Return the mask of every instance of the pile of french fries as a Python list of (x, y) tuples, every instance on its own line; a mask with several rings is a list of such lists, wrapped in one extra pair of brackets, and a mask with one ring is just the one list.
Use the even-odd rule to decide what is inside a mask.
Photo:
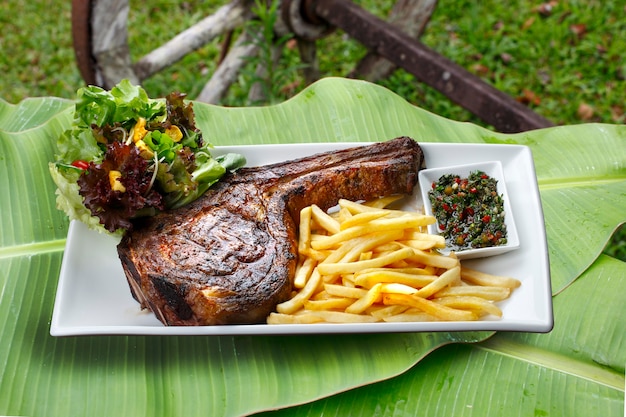
[(469, 321), (489, 316), (502, 317), (502, 312), (496, 303), (509, 297), (514, 289), (522, 284), (514, 278), (493, 275), (463, 267), (454, 253), (444, 256), (436, 250), (445, 246), (443, 236), (427, 234), (426, 227), (436, 221), (432, 216), (388, 208), (398, 197), (393, 196), (364, 203), (340, 200), (338, 209), (329, 214), (313, 204), (301, 210), (298, 247), (299, 257), (293, 284), (294, 290), (292, 298), (278, 305), (276, 311), (268, 316), (267, 324), (387, 322), (426, 321)]

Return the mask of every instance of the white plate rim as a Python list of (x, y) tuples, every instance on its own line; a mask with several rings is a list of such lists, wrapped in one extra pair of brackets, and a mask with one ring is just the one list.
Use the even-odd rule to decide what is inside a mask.
[[(106, 248), (116, 245), (115, 238), (89, 230), (81, 222), (71, 221), (59, 276), (50, 328), (51, 336), (118, 335), (275, 335), (350, 333), (455, 332), (460, 331), (504, 331), (549, 332), (553, 326), (552, 299), (548, 251), (542, 208), (531, 150), (524, 145), (499, 144), (439, 143), (420, 142), (428, 168), (446, 165), (458, 165), (496, 159), (502, 163), (509, 192), (523, 191), (523, 198), (512, 198), (511, 205), (524, 205), (523, 211), (515, 207), (515, 212), (527, 213), (516, 218), (521, 248), (495, 257), (467, 260), (473, 267), (499, 270), (510, 269), (524, 275), (521, 286), (509, 299), (501, 304), (504, 314), (503, 319), (466, 322), (357, 323), (353, 324), (228, 325), (224, 326), (164, 326), (149, 313), (139, 313), (139, 306), (132, 298), (118, 260), (104, 259), (85, 260), (80, 258), (85, 241), (97, 241)], [(239, 152), (247, 156), (249, 166), (276, 162), (316, 153), (370, 144), (365, 142), (245, 145), (214, 148), (214, 153)], [(115, 298), (106, 300), (106, 292), (92, 290), (95, 286), (87, 285), (104, 278), (96, 274), (113, 274), (117, 286), (122, 279), (126, 294), (107, 294), (135, 304), (136, 311), (127, 311), (133, 307), (119, 307), (123, 303)], [(116, 315), (122, 318), (120, 323), (106, 323), (107, 319)], [(95, 272), (78, 270), (76, 264), (95, 268)], [(528, 304), (533, 313), (521, 312), (519, 306)], [(421, 195), (417, 186), (413, 196)], [(89, 320), (95, 316), (102, 324)]]

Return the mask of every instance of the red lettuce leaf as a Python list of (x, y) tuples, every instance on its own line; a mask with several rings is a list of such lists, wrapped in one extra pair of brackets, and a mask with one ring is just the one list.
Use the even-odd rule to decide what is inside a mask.
[[(163, 196), (151, 187), (152, 172), (146, 169), (148, 162), (140, 156), (139, 150), (134, 146), (127, 145), (120, 142), (114, 142), (107, 145), (104, 161), (98, 164), (91, 162), (88, 169), (79, 177), (78, 182), (80, 193), (84, 198), (84, 204), (95, 216), (99, 217), (101, 222), (108, 231), (113, 232), (119, 228), (132, 229), (132, 219), (147, 209), (164, 209)], [(110, 171), (117, 171), (123, 174), (118, 180), (125, 187), (124, 191), (114, 190), (111, 186), (109, 175)]]

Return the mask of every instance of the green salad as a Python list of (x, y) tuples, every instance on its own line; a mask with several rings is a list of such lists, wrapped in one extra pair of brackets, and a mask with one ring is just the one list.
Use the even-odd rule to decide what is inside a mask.
[(203, 140), (202, 134), (195, 124), (192, 103), (184, 101), (185, 94), (171, 93), (164, 100), (150, 99), (144, 89), (124, 80), (109, 91), (95, 86), (87, 86), (78, 90), (72, 126), (58, 138), (56, 160), (50, 163), (50, 172), (57, 186), (57, 206), (66, 212), (70, 219), (80, 220), (91, 228), (112, 233), (122, 233), (133, 228), (132, 219), (153, 215), (162, 210), (180, 207), (198, 198), (227, 172), (236, 170), (247, 163), (242, 155), (231, 153), (215, 157), (210, 153), (211, 144)]

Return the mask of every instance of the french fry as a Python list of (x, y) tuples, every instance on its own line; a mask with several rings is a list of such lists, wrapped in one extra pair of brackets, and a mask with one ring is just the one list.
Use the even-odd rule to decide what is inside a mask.
[(376, 284), (375, 286), (368, 290), (364, 297), (360, 298), (352, 304), (345, 309), (346, 313), (356, 314), (360, 314), (373, 304), (381, 299), (381, 294), (382, 284)]
[(425, 266), (427, 267), (410, 267), (394, 268), (392, 269), (384, 267), (378, 268), (369, 268), (359, 272), (359, 274), (366, 274), (379, 272), (384, 273), (390, 272), (392, 273), (405, 274), (409, 276), (418, 275), (426, 276), (430, 276), (432, 278), (427, 282), (429, 282), (433, 279), (436, 272), (436, 268)]
[(322, 291), (319, 291), (312, 296), (311, 295), (310, 300), (314, 300), (315, 301), (320, 300), (324, 300), (332, 298), (334, 298), (324, 290), (320, 290)]
[(294, 278), (294, 288), (298, 289), (303, 288), (310, 277), (317, 263), (315, 259), (308, 256), (303, 262), (298, 264), (296, 270)]
[(498, 317), (502, 316), (502, 310), (494, 304), (488, 301), (483, 298), (470, 296), (451, 296), (449, 297), (443, 297), (433, 300), (438, 304), (458, 309), (466, 309), (474, 311), (480, 315), (491, 314)]
[(417, 214), (404, 211), (391, 209), (387, 207), (391, 204), (403, 197), (396, 194), (396, 196), (385, 197), (361, 203), (344, 199), (340, 199), (338, 203), (339, 207), (342, 209), (348, 210), (352, 215), (368, 212), (377, 212), (384, 211), (388, 216), (393, 217), (402, 216), (408, 214)]
[(367, 268), (372, 268), (384, 266), (409, 257), (413, 255), (413, 250), (409, 248), (405, 248), (380, 256), (380, 257), (364, 261), (332, 263), (320, 263), (317, 268), (320, 272), (320, 274), (329, 275), (347, 273), (354, 273)]
[(321, 318), (313, 315), (305, 315), (285, 314), (272, 312), (268, 317), (267, 322), (269, 324), (306, 324), (319, 323), (325, 321)]
[(345, 286), (343, 287), (355, 288), (356, 286), (354, 279), (354, 275), (352, 274), (342, 274), (340, 278), (341, 285)]
[(367, 204), (363, 204), (344, 199), (340, 199), (338, 203), (339, 207), (346, 210), (351, 213), (351, 215), (357, 214), (365, 212), (376, 212), (384, 209), (384, 207), (374, 207)]
[(276, 308), (279, 313), (288, 314), (294, 313), (296, 311), (303, 305), (303, 302), (311, 297), (317, 289), (321, 282), (321, 277), (318, 271), (314, 270), (311, 275), (304, 288), (293, 297), (289, 300), (282, 303), (278, 304)]
[(397, 271), (393, 268), (376, 268), (374, 269), (367, 269), (355, 274), (355, 282), (356, 284), (366, 288), (370, 288), (377, 283), (395, 283), (404, 284), (416, 288), (424, 287), (434, 281), (437, 277), (433, 275), (419, 275), (414, 273)]
[(391, 305), (387, 306), (378, 306), (375, 308), (369, 308), (369, 314), (376, 318), (380, 321), (380, 320), (384, 320), (389, 317), (400, 314), (404, 312), (410, 308), (410, 307), (402, 305)]
[(359, 255), (359, 261), (369, 260), (372, 259), (373, 255), (373, 252), (371, 251), (367, 251), (369, 252), (364, 252)]
[(402, 248), (404, 246), (399, 242), (401, 241), (393, 241), (391, 242), (385, 243), (373, 248), (372, 252), (376, 252), (377, 256), (378, 255), (382, 253), (389, 253)]
[(486, 316), (502, 317), (502, 310), (494, 303), (508, 298), (521, 282), (513, 278), (493, 275), (465, 267), (453, 252), (449, 255), (441, 255), (436, 249), (446, 246), (442, 236), (426, 234), (426, 226), (434, 222), (434, 217), (387, 208), (398, 196), (362, 203), (340, 200), (338, 210), (327, 213), (316, 206), (305, 207), (301, 212), (298, 243), (299, 256), (293, 281), (295, 293), (290, 300), (280, 303), (267, 319), (267, 324), (354, 323), (428, 321), (462, 321), (477, 320)]
[(386, 322), (419, 322), (440, 321), (437, 317), (431, 315), (424, 312), (419, 311), (416, 309), (411, 309), (411, 312), (406, 312), (388, 316), (382, 319)]
[(428, 250), (435, 248), (437, 248), (437, 242), (430, 240), (403, 240), (405, 241), (401, 241), (401, 243), (409, 247), (423, 251)]
[(408, 285), (403, 284), (399, 283), (383, 283), (376, 285), (381, 285), (381, 292), (384, 293), (410, 294), (415, 294), (419, 291), (417, 289)]
[(445, 238), (441, 235), (434, 235), (415, 230), (409, 230), (405, 232), (405, 239), (409, 241), (426, 241), (435, 243), (434, 247), (441, 248), (445, 248)]
[(446, 287), (452, 286), (454, 284), (460, 282), (460, 266), (458, 266), (448, 270), (432, 282), (428, 284), (415, 293), (415, 295), (420, 297), (427, 298)]
[(306, 257), (314, 260), (320, 262), (328, 258), (331, 252), (327, 250), (323, 251), (314, 250), (309, 248), (306, 252)]
[(352, 213), (346, 208), (341, 207), (334, 217), (337, 218), (340, 223), (342, 223), (346, 221), (352, 217)]
[(340, 297), (344, 297), (356, 299), (360, 298), (366, 295), (367, 290), (361, 288), (347, 287), (341, 285), (331, 284), (324, 284), (324, 287), (327, 293), (333, 296)]
[(454, 309), (423, 298), (415, 295), (395, 294), (384, 294), (383, 299), (383, 303), (388, 305), (397, 304), (405, 305), (416, 308), (426, 313), (445, 321), (470, 321), (475, 320), (479, 317), (472, 311)]
[(376, 199), (362, 203), (362, 205), (369, 207), (376, 208), (385, 208), (390, 205), (403, 198), (403, 195), (395, 194), (397, 195), (393, 195)]
[(464, 285), (460, 286), (449, 287), (439, 291), (436, 295), (437, 297), (458, 296), (469, 296), (480, 297), (487, 300), (494, 301), (500, 301), (509, 297), (512, 291), (510, 288), (502, 287), (496, 287), (473, 285)]
[(312, 210), (311, 205), (302, 209), (300, 213), (299, 235), (298, 252), (302, 255), (307, 255), (308, 250), (310, 249), (311, 241), (311, 234)]
[(328, 298), (330, 299), (318, 300), (305, 300), (303, 303), (304, 308), (308, 310), (338, 310), (336, 309), (344, 310), (351, 305), (355, 303), (354, 298)]
[(441, 256), (436, 253), (432, 252), (427, 252), (422, 250), (416, 249), (412, 249), (414, 253), (409, 259), (418, 263), (438, 268), (451, 269), (459, 265), (459, 260), (451, 257)]
[(345, 230), (349, 228), (364, 224), (374, 220), (378, 219), (387, 215), (385, 211), (381, 210), (379, 211), (375, 211), (359, 213), (351, 216), (349, 219), (347, 219), (340, 224), (340, 230)]
[(329, 215), (316, 205), (311, 206), (311, 214), (312, 218), (316, 221), (318, 225), (327, 231), (332, 234), (339, 232), (340, 228), (340, 223)]
[(461, 271), (461, 279), (468, 282), (478, 285), (501, 287), (514, 289), (520, 286), (521, 282), (515, 278), (498, 276), (486, 273), (465, 267), (463, 267)]

